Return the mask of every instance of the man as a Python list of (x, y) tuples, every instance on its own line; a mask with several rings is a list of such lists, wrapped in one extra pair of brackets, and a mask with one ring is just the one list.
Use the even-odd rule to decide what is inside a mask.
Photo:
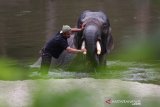
[(55, 35), (54, 38), (53, 38), (49, 41), (47, 43), (42, 50), (42, 54), (41, 55), (42, 59), (40, 73), (43, 74), (48, 74), (48, 73), (50, 66), (52, 57), (56, 58), (57, 59), (58, 59), (62, 52), (65, 50), (70, 53), (81, 53), (86, 52), (86, 49), (79, 50), (74, 48), (72, 48), (68, 45), (67, 38), (69, 38), (71, 36), (72, 32), (78, 32), (82, 30), (83, 30), (83, 28), (79, 29), (80, 28), (71, 28), (71, 27), (67, 25), (63, 25), (62, 30)]

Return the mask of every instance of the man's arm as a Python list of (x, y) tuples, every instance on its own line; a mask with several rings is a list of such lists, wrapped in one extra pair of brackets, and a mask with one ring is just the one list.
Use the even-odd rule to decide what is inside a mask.
[(81, 53), (86, 52), (86, 49), (83, 49), (79, 50), (74, 48), (68, 47), (66, 49), (67, 52), (72, 53)]
[(85, 28), (83, 27), (81, 28), (72, 28), (71, 31), (74, 32), (79, 32), (83, 30)]

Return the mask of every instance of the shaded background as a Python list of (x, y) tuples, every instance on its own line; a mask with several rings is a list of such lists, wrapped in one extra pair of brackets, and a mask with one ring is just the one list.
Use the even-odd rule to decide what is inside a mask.
[(79, 0), (81, 1), (75, 0), (0, 0), (0, 56), (3, 56), (15, 59), (21, 62), (25, 63), (29, 63), (33, 61), (39, 57), (39, 51), (45, 42), (54, 34), (61, 29), (62, 24), (68, 24), (73, 27), (75, 26), (79, 15), (85, 10), (93, 10), (95, 11), (100, 10), (105, 12), (108, 16), (110, 20), (115, 43), (115, 48), (111, 55), (116, 55), (117, 53), (126, 54), (124, 50), (129, 48), (135, 44), (147, 41), (150, 47), (152, 43), (153, 53), (149, 55), (149, 60), (159, 60), (160, 58), (159, 53), (160, 55), (159, 49), (160, 50), (159, 46), (160, 22), (160, 1), (158, 0), (97, 0)]

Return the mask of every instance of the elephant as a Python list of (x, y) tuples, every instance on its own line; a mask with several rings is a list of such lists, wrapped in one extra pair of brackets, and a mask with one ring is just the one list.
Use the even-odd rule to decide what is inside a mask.
[[(68, 40), (69, 46), (72, 47), (79, 49), (84, 48), (88, 49), (86, 54), (87, 58), (92, 65), (93, 66), (95, 67), (99, 65), (106, 65), (106, 57), (114, 47), (113, 38), (111, 32), (111, 28), (109, 20), (107, 16), (102, 12), (101, 11), (95, 12), (87, 10), (82, 13), (78, 19), (77, 23), (77, 27), (80, 28), (83, 26), (85, 26), (84, 27), (83, 31), (78, 32), (72, 35)], [(65, 51), (64, 51), (57, 60), (52, 59), (52, 64), (50, 65), (57, 66), (65, 66), (71, 62), (73, 61), (74, 63), (73, 59), (76, 59), (76, 55), (69, 53), (68, 53)], [(41, 60), (41, 56), (32, 66), (30, 67), (40, 67)]]
[(87, 58), (92, 65), (95, 66), (102, 65), (106, 65), (106, 57), (110, 52), (113, 49), (114, 45), (113, 41), (113, 37), (111, 33), (111, 28), (109, 20), (107, 16), (101, 11), (90, 11), (89, 10), (82, 12), (82, 13), (78, 19), (77, 26), (79, 28), (84, 27), (84, 30), (80, 32), (77, 32), (74, 37), (74, 44), (77, 49), (79, 49), (86, 48), (87, 52), (88, 53), (83, 53), (86, 54)]

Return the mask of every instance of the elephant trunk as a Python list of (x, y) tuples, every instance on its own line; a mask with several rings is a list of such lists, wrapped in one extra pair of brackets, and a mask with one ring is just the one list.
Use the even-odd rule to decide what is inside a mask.
[(85, 36), (85, 40), (86, 44), (85, 44), (87, 51), (87, 56), (93, 65), (98, 65), (99, 63), (99, 59), (97, 54), (100, 54), (101, 52), (101, 47), (99, 43), (98, 41), (97, 43), (97, 39), (96, 35), (89, 35), (92, 33), (89, 34)]
[(94, 63), (98, 62), (97, 61), (96, 56), (95, 57), (96, 53), (95, 55), (96, 51), (96, 45), (95, 47), (96, 42), (92, 39), (94, 38), (86, 38), (86, 43), (87, 55), (90, 60)]

